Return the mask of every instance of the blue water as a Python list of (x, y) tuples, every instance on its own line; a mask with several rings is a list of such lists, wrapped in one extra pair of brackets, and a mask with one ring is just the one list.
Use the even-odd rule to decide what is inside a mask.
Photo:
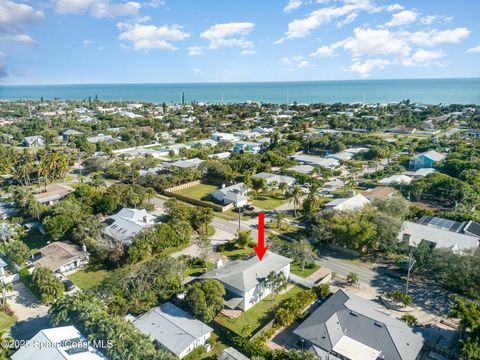
[(196, 83), (174, 84), (104, 84), (70, 85), (0, 86), (0, 99), (16, 100), (21, 99), (50, 99), (57, 98), (65, 100), (81, 100), (98, 95), (99, 99), (108, 101), (117, 100), (176, 103), (180, 103), (182, 91), (186, 102), (196, 101), (212, 103), (234, 103), (249, 101), (256, 101), (274, 103), (296, 102), (301, 103), (327, 103), (364, 101), (368, 103), (380, 103), (401, 101), (406, 99), (427, 104), (450, 104), (454, 103), (463, 104), (480, 104), (480, 77), (471, 79), (431, 79), (332, 81), (290, 82), (238, 83)]

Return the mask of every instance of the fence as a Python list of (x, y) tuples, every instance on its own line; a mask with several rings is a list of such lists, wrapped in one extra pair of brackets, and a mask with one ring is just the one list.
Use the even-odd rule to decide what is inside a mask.
[(220, 212), (224, 212), (233, 208), (234, 208), (234, 204), (232, 203), (224, 206), (196, 199), (176, 193), (178, 191), (182, 190), (198, 185), (202, 183), (200, 180), (198, 180), (183, 184), (163, 190), (164, 195), (175, 198), (194, 205), (211, 208), (215, 211)]

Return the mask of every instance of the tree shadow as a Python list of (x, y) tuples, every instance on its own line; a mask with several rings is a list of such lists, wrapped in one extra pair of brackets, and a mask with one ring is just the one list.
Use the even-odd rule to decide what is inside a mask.
[(49, 328), (51, 327), (50, 318), (49, 314), (44, 316), (32, 318), (22, 321), (18, 322), (10, 328), (10, 333), (13, 338), (17, 340), (29, 340), (40, 331), (43, 329)]

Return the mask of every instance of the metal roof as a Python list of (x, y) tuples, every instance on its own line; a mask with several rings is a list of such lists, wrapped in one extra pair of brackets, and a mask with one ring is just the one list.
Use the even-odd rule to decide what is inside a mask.
[(217, 359), (220, 360), (248, 360), (250, 359), (232, 347), (230, 347), (225, 349), (218, 355)]
[(271, 271), (280, 271), (293, 261), (292, 260), (283, 256), (267, 251), (261, 262), (256, 255), (247, 260), (241, 260), (233, 261), (218, 269), (214, 269), (199, 277), (204, 279), (211, 278), (216, 279), (223, 283), (232, 287), (242, 292), (246, 292), (249, 290), (254, 288), (266, 278)]
[(194, 318), (189, 314), (168, 301), (167, 303), (151, 309), (146, 313), (138, 317), (133, 323), (138, 330), (147, 335), (154, 341), (166, 348), (177, 356), (190, 347), (196, 340), (213, 331), (209, 326)]
[(294, 333), (316, 346), (328, 352), (334, 351), (335, 347), (341, 340), (345, 336), (380, 352), (380, 358), (387, 360), (415, 360), (423, 345), (423, 337), (412, 330), (408, 325), (377, 310), (377, 304), (339, 289), (323, 304), (299, 326), (295, 329)]

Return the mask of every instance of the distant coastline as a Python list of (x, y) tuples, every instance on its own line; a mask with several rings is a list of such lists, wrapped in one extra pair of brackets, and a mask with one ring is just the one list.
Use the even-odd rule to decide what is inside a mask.
[(210, 103), (240, 103), (248, 101), (282, 104), (287, 103), (325, 103), (348, 102), (385, 103), (406, 100), (428, 104), (480, 104), (480, 78), (412, 79), (390, 80), (349, 80), (327, 81), (271, 82), (200, 83), (128, 84), (83, 84), (61, 85), (0, 85), (0, 100), (17, 100), (21, 99), (34, 100), (41, 99), (82, 100), (98, 95), (100, 100), (111, 101), (137, 101), (161, 103), (180, 103), (181, 94), (184, 93), (186, 102), (196, 101)]

